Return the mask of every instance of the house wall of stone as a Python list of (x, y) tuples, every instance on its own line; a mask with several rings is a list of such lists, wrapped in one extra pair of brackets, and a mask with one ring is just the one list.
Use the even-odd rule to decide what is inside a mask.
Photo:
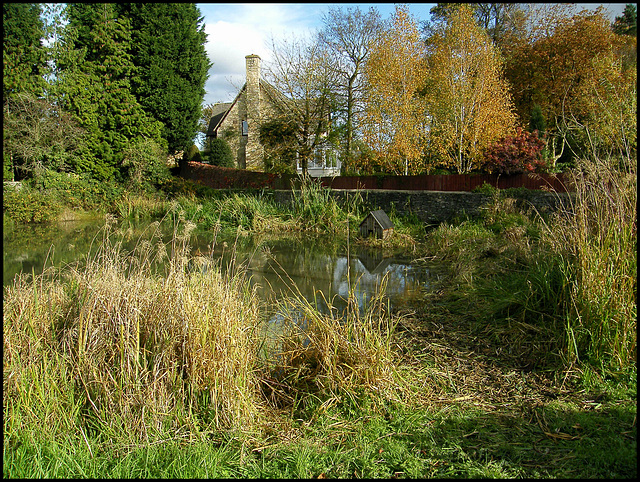
[(246, 137), (241, 135), (241, 131), (242, 127), (241, 123), (243, 119), (246, 119), (246, 108), (243, 95), (231, 108), (229, 112), (220, 125), (217, 130), (217, 135), (227, 141), (235, 158), (237, 168), (244, 168), (246, 160), (245, 153), (245, 148), (247, 140)]
[[(217, 130), (217, 135), (227, 141), (235, 157), (237, 168), (264, 171), (264, 149), (260, 142), (260, 128), (263, 121), (272, 119), (276, 108), (260, 81), (260, 57), (256, 55), (250, 55), (246, 57), (247, 78), (244, 88)], [(248, 123), (248, 135), (242, 136), (242, 123), (245, 119)], [(231, 135), (225, 135), (227, 131)]]

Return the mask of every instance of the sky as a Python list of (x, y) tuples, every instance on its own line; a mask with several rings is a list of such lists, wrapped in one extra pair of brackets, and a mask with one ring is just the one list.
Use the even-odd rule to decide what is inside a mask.
[[(355, 7), (366, 13), (370, 7), (375, 7), (383, 19), (389, 18), (395, 9), (394, 3), (370, 4), (347, 4), (307, 3), (269, 4), (265, 3), (247, 4), (197, 4), (204, 19), (205, 31), (208, 35), (206, 49), (213, 64), (209, 72), (209, 78), (205, 86), (206, 92), (204, 105), (220, 102), (231, 102), (245, 81), (245, 55), (258, 54), (265, 63), (271, 59), (271, 39), (308, 36), (322, 27), (322, 17), (332, 5), (344, 9)], [(436, 4), (408, 4), (410, 12), (417, 21), (428, 20), (430, 8)]]
[[(352, 7), (357, 7), (365, 13), (371, 7), (375, 7), (383, 19), (389, 19), (395, 10), (394, 3), (358, 3), (354, 4), (302, 3), (270, 4), (266, 3), (237, 4), (197, 3), (204, 20), (205, 31), (208, 35), (206, 47), (209, 58), (213, 64), (209, 72), (209, 78), (205, 86), (204, 105), (232, 101), (245, 81), (245, 55), (258, 54), (265, 63), (271, 59), (270, 51), (271, 39), (308, 36), (323, 26), (322, 21), (323, 14), (332, 6), (346, 10)], [(429, 20), (430, 10), (435, 4), (421, 3), (408, 3), (410, 13), (418, 23)], [(611, 20), (622, 14), (625, 4), (602, 4), (611, 14)], [(577, 4), (577, 7), (594, 8), (601, 4)]]

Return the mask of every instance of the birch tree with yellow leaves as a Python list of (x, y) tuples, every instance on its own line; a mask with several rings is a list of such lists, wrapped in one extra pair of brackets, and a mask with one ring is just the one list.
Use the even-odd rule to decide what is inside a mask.
[(363, 133), (365, 142), (373, 153), (375, 163), (387, 172), (406, 175), (419, 173), (425, 171), (424, 156), (428, 131), (428, 118), (423, 97), (418, 94), (425, 82), (425, 46), (416, 23), (410, 15), (406, 6), (401, 5), (397, 7), (389, 25), (373, 43), (368, 60), (364, 68), (365, 90), (365, 111)]
[(432, 118), (429, 151), (443, 165), (456, 169), (458, 173), (467, 173), (478, 167), (485, 149), (494, 141), (514, 132), (516, 119), (507, 83), (502, 76), (502, 63), (498, 52), (486, 32), (475, 23), (471, 8), (464, 4), (449, 19), (443, 27), (432, 35), (428, 41), (429, 54), (425, 95), (426, 106)]

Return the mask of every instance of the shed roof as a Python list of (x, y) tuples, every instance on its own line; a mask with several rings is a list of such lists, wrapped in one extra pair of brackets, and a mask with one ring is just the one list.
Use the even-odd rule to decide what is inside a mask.
[[(394, 228), (394, 224), (391, 221), (386, 213), (382, 210), (376, 210), (369, 213), (375, 220), (378, 224), (383, 230)], [(366, 221), (366, 217), (360, 224), (360, 227)]]

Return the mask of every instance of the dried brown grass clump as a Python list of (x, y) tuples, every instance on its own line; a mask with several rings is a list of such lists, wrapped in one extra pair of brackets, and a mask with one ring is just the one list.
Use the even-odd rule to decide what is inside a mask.
[(350, 293), (347, 309), (341, 314), (325, 299), (329, 312), (322, 313), (300, 295), (287, 298), (280, 305), (283, 328), (276, 347), (276, 351), (263, 382), (268, 399), (276, 406), (286, 406), (312, 397), (322, 400), (326, 406), (345, 399), (357, 400), (364, 392), (389, 399), (397, 398), (401, 387), (398, 382), (397, 358), (393, 347), (392, 338), (398, 319), (390, 314), (384, 297), (386, 277), (377, 293), (361, 311), (354, 293)]
[(260, 340), (259, 332), (260, 316), (249, 285), (241, 269), (225, 275), (212, 260), (201, 259), (197, 270), (187, 269), (194, 259), (188, 255), (188, 235), (193, 226), (187, 223), (181, 233), (174, 235), (166, 276), (157, 275), (153, 266), (167, 256), (166, 246), (159, 239), (141, 242), (133, 254), (126, 254), (106, 233), (102, 245), (84, 266), (57, 273), (51, 270), (31, 279), (22, 275), (13, 286), (5, 288), (3, 349), (5, 416), (10, 403), (32, 408), (32, 400), (23, 399), (30, 385), (63, 401), (49, 413), (32, 412), (34, 419), (68, 417), (68, 411), (80, 410), (84, 417), (106, 426), (116, 423), (127, 429), (143, 433), (150, 427), (178, 428), (191, 420), (199, 426), (220, 429), (240, 429), (253, 426), (262, 413), (255, 373)]

